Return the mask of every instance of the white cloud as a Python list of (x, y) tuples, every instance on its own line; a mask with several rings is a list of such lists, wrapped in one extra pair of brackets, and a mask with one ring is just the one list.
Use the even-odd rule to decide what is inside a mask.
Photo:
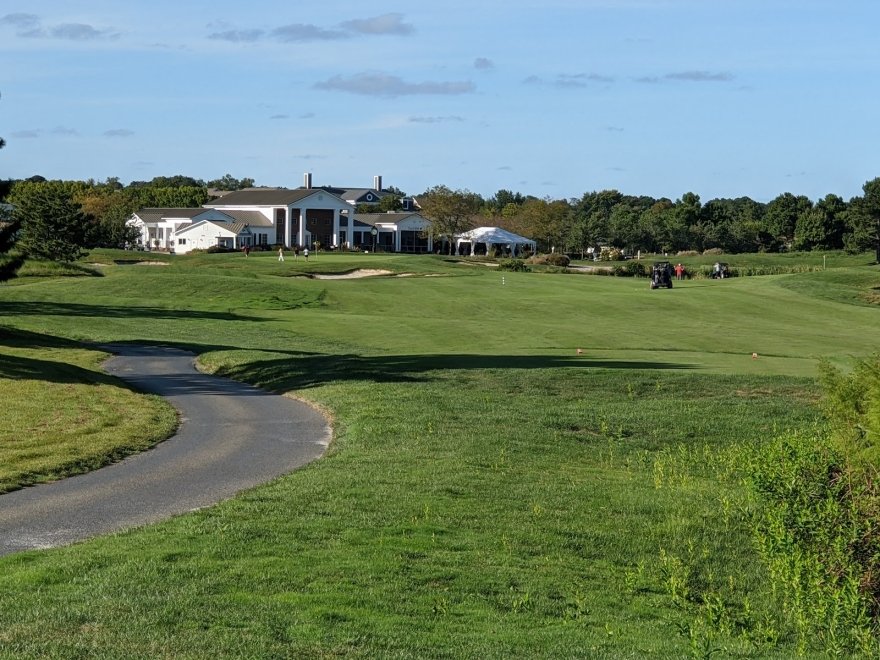
[(474, 68), (478, 70), (488, 70), (494, 68), (494, 63), (490, 59), (483, 57), (479, 57), (474, 60)]
[(415, 33), (414, 25), (403, 22), (403, 14), (399, 13), (389, 13), (375, 17), (364, 19), (357, 19), (346, 21), (339, 25), (344, 29), (349, 30), (360, 34), (377, 35), (409, 35)]
[(77, 41), (88, 41), (108, 39), (115, 39), (119, 37), (119, 32), (109, 29), (98, 29), (91, 25), (78, 23), (68, 23), (55, 26), (50, 29), (49, 33), (53, 38)]
[(350, 77), (334, 76), (327, 80), (315, 84), (314, 88), (332, 91), (341, 91), (360, 95), (384, 97), (394, 97), (412, 95), (456, 95), (472, 93), (476, 89), (474, 84), (469, 81), (441, 82), (423, 82), (415, 83), (407, 82), (396, 76), (378, 73), (361, 73)]
[(464, 122), (464, 117), (452, 115), (450, 116), (411, 116), (408, 121), (412, 123), (420, 123), (431, 124), (451, 122)]
[(295, 42), (330, 41), (350, 38), (350, 34), (337, 30), (328, 30), (312, 24), (292, 24), (276, 28), (271, 33), (272, 37), (280, 41), (288, 43)]
[(257, 41), (265, 35), (264, 31), (259, 29), (252, 29), (250, 30), (228, 30), (220, 32), (216, 32), (208, 35), (208, 39), (228, 41), (235, 43), (247, 43)]
[(726, 82), (731, 81), (735, 78), (732, 74), (725, 72), (719, 72), (695, 71), (687, 71), (667, 74), (663, 77), (668, 80), (675, 80), (699, 82)]

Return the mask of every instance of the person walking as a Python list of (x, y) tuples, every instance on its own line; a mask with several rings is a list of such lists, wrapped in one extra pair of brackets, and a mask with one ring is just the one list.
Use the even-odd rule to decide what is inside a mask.
[(308, 261), (309, 257), (309, 249), (307, 248), (306, 247), (303, 251), (304, 256), (306, 261)]
[(284, 259), (284, 254), (283, 247), (279, 247), (278, 254), (278, 261), (283, 263)]

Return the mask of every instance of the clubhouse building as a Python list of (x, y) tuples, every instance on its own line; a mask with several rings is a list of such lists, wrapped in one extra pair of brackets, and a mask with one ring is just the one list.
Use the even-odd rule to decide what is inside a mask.
[(255, 188), (229, 192), (197, 208), (143, 208), (134, 213), (127, 223), (140, 231), (140, 245), (148, 249), (183, 254), (195, 249), (207, 249), (215, 246), (230, 249), (265, 246), (304, 247), (330, 249), (355, 249), (418, 253), (433, 252), (433, 243), (429, 233), (430, 223), (414, 209), (413, 199), (402, 199), (404, 212), (356, 214), (358, 204), (377, 204), (392, 193), (382, 189), (381, 176), (374, 177), (373, 188), (352, 188), (312, 187), (311, 173), (304, 176), (304, 185), (296, 189), (278, 188)]

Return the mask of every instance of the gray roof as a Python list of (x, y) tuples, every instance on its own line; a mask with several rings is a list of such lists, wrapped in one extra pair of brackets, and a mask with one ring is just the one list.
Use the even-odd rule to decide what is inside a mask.
[(237, 235), (244, 233), (250, 233), (248, 224), (243, 222), (227, 223), (222, 221), (212, 220), (205, 220), (206, 223), (227, 231), (231, 232)]
[(166, 218), (191, 218), (206, 211), (206, 209), (201, 207), (195, 208), (143, 208), (136, 211), (136, 215), (141, 218), (144, 222), (158, 222)]
[(316, 193), (326, 193), (326, 191), (314, 188), (308, 189), (264, 188), (266, 189), (248, 189), (232, 192), (217, 200), (212, 201), (205, 204), (206, 208), (222, 208), (226, 206), (288, 206)]
[(223, 210), (222, 214), (229, 216), (234, 220), (241, 223), (248, 224), (254, 227), (272, 227), (274, 223), (262, 213), (258, 211), (234, 210)]
[(343, 199), (350, 200), (358, 200), (370, 193), (378, 200), (388, 196), (392, 194), (385, 191), (379, 191), (375, 189), (363, 188), (357, 189), (347, 189), (340, 195)]

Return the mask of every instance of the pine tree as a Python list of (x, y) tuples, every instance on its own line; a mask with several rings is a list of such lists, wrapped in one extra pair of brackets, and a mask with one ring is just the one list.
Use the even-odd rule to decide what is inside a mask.
[[(6, 209), (6, 207), (0, 207), (0, 282), (5, 282), (13, 277), (22, 264), (23, 258), (20, 254), (12, 253), (20, 226), (20, 223), (13, 221), (11, 215)], [(0, 150), (5, 146), (5, 140), (0, 137)]]
[(56, 261), (73, 262), (83, 254), (82, 243), (86, 221), (80, 205), (73, 201), (60, 184), (49, 182), (15, 186), (12, 197), (15, 207), (14, 216), (21, 224), (21, 230), (18, 241), (18, 247), (29, 256)]

